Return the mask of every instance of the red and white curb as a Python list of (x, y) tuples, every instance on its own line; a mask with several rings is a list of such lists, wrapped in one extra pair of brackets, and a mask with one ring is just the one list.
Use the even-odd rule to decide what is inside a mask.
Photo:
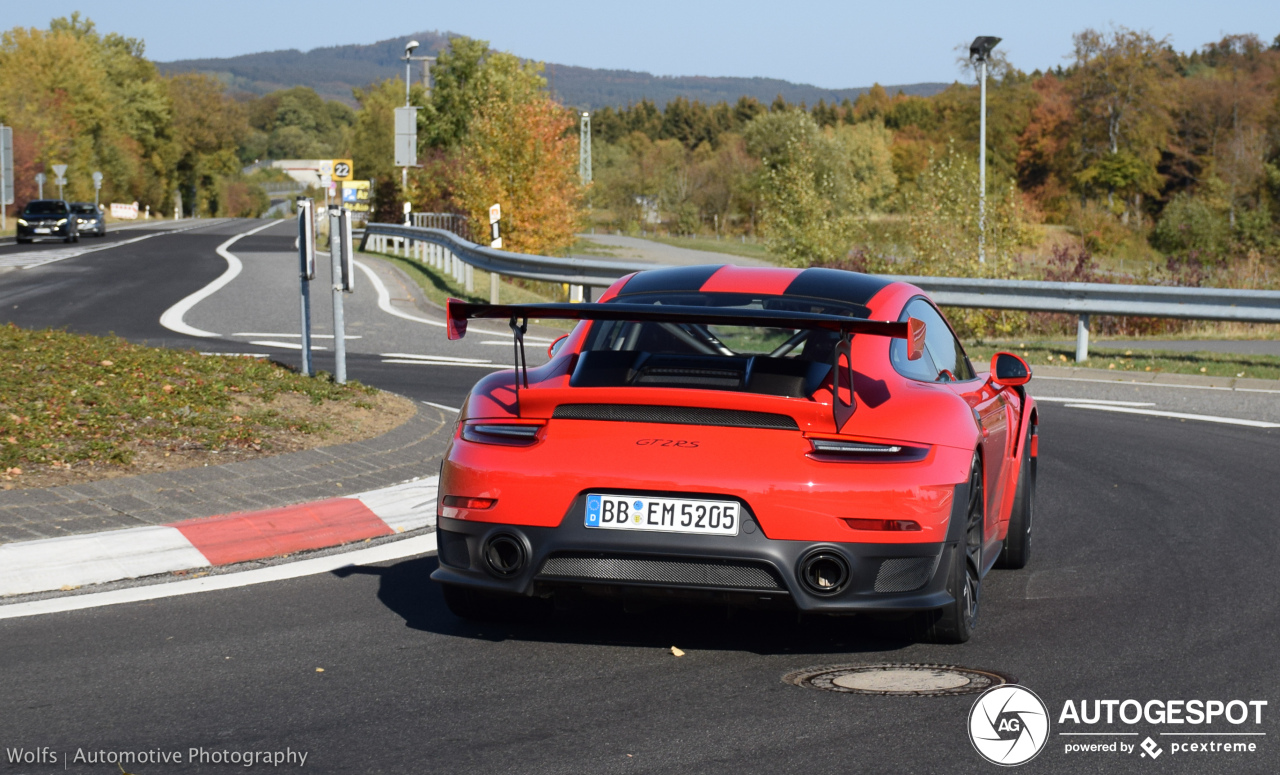
[(0, 597), (56, 590), (268, 558), (411, 531), (436, 524), (437, 475), (361, 494), (260, 511), (235, 513), (156, 526), (134, 528), (0, 545)]

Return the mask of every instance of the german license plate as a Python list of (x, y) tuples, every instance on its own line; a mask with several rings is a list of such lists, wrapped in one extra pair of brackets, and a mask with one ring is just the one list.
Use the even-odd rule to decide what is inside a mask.
[(47, 234), (51, 233), (51, 228), (34, 228), (34, 232), (38, 234)]
[(585, 522), (587, 528), (598, 528), (736, 536), (739, 532), (740, 511), (738, 502), (666, 498), (631, 495), (588, 494)]

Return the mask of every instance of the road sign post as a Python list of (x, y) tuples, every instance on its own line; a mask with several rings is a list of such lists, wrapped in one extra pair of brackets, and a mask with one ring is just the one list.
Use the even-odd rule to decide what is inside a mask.
[(309, 282), (315, 278), (315, 232), (311, 199), (299, 197), (297, 201), (298, 219), (298, 242), (301, 295), (301, 315), (302, 319), (301, 340), (302, 349), (301, 362), (301, 371), (304, 376), (312, 376)]
[(43, 192), (43, 186), (47, 179), (45, 173), (40, 172), (35, 174), (34, 178), (38, 186), (38, 199), (44, 199)]
[(12, 133), (11, 127), (0, 125), (0, 230), (7, 230), (7, 206), (14, 204), (14, 173), (13, 166)]
[(59, 189), (59, 199), (65, 199), (64, 192), (64, 188), (67, 182), (65, 175), (67, 168), (67, 164), (56, 164), (51, 166), (55, 174), (55, 182)]
[(333, 302), (333, 317), (335, 364), (334, 379), (339, 384), (345, 384), (347, 380), (346, 372), (345, 327), (343, 300), (343, 294), (353, 290), (353, 248), (350, 213), (340, 205), (331, 207), (328, 212), (329, 220), (331, 267)]

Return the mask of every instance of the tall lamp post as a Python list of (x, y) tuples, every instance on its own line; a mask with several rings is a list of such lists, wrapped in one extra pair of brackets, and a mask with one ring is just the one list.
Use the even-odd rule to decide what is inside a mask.
[(987, 64), (993, 49), (1002, 39), (998, 37), (988, 36), (978, 36), (970, 46), (970, 60), (978, 64), (980, 85), (980, 133), (979, 156), (979, 235), (978, 258), (980, 264), (985, 264), (985, 200), (986, 188), (985, 184), (986, 172), (986, 94)]

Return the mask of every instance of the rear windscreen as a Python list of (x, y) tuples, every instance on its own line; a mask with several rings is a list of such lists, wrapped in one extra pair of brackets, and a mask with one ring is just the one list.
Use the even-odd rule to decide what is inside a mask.
[[(570, 384), (576, 386), (648, 386), (732, 390), (799, 397), (811, 394), (827, 376), (839, 336), (831, 331), (771, 327), (659, 322), (595, 321)], [(618, 303), (712, 308), (723, 310), (762, 310), (863, 317), (867, 314), (865, 307), (826, 300), (762, 295), (717, 293), (663, 293), (650, 295), (634, 294), (616, 298)]]
[(98, 215), (98, 210), (94, 205), (90, 204), (73, 204), (71, 208), (74, 213), (81, 214), (87, 214)]
[(24, 210), (24, 215), (63, 215), (68, 213), (66, 203), (59, 201), (46, 201), (42, 200), (28, 203)]

